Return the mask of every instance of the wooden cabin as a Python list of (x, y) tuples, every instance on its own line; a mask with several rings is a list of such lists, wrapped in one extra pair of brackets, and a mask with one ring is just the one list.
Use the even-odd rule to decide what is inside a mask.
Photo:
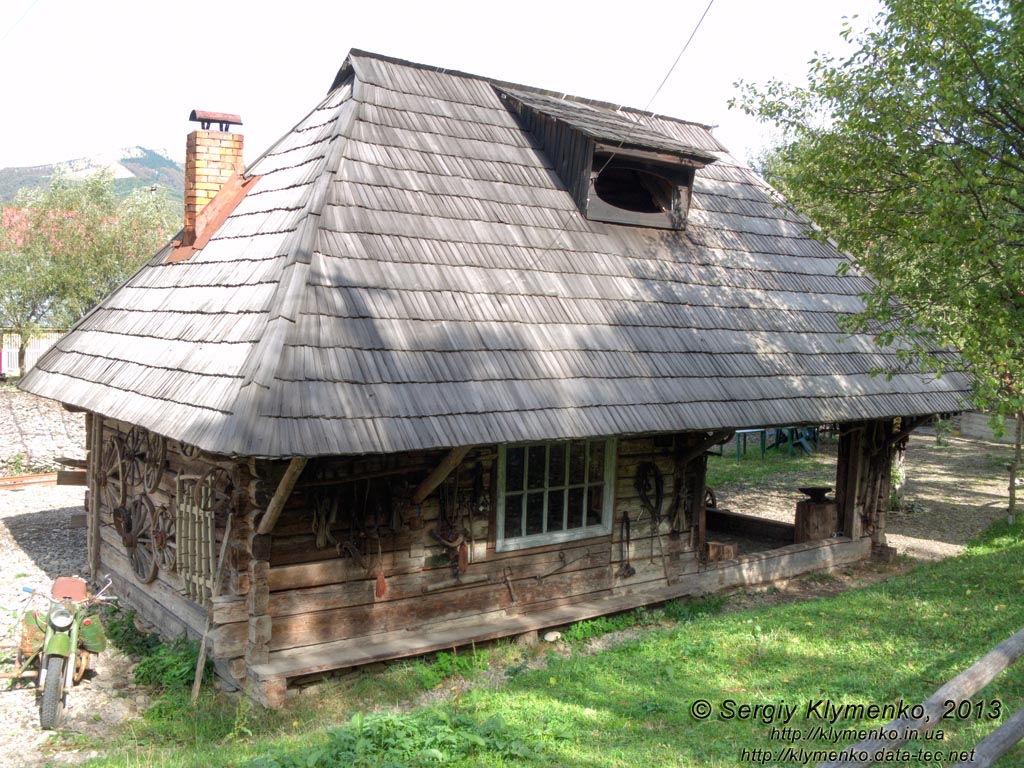
[[(93, 574), (112, 572), (120, 597), (167, 633), (209, 631), (210, 653), (219, 670), (269, 706), (282, 704), (288, 682), (335, 670), (519, 633), (728, 586), (761, 582), (867, 557), (884, 536), (890, 460), (916, 418), (961, 409), (969, 383), (955, 372), (937, 380), (901, 370), (894, 350), (840, 329), (841, 317), (860, 309), (868, 284), (829, 243), (809, 237), (810, 224), (729, 154), (704, 125), (352, 50), (322, 102), (247, 169), (235, 115), (193, 113), (203, 126), (188, 137), (186, 223), (180, 235), (65, 335), (21, 382), (22, 388), (87, 412), (89, 559)], [(772, 524), (708, 510), (705, 489), (706, 452), (741, 428), (835, 424), (840, 432), (835, 497), (808, 511), (812, 525)], [(717, 528), (763, 537), (767, 545), (750, 554), (716, 546)]]

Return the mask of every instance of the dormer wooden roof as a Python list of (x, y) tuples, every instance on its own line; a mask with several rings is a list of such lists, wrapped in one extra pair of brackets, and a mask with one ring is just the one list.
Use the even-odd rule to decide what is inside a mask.
[[(706, 126), (353, 51), (326, 98), (246, 171), (260, 178), (201, 249), (184, 262), (167, 262), (169, 245), (71, 330), (21, 382), (30, 391), (222, 454), (271, 457), (353, 454), (591, 436), (834, 422), (959, 410), (968, 392), (967, 380), (956, 373), (937, 379), (899, 370), (895, 349), (880, 349), (870, 336), (843, 333), (841, 318), (860, 309), (869, 279), (855, 272), (836, 274), (845, 256), (808, 234), (810, 223), (786, 206), (763, 181), (724, 151)], [(639, 123), (628, 139), (653, 151), (683, 150), (712, 161), (697, 170), (686, 232), (591, 222), (581, 211), (552, 159), (517, 119), (503, 92), (558, 116), (567, 124), (609, 143)], [(871, 375), (875, 369), (896, 371), (890, 378)]]

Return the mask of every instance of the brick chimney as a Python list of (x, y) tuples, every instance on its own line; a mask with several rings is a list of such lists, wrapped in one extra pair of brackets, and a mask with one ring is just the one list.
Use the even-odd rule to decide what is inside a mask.
[[(243, 135), (229, 133), (231, 125), (241, 125), (241, 118), (237, 115), (193, 110), (189, 120), (201, 123), (201, 130), (192, 131), (187, 138), (184, 197), (184, 230), (181, 245), (188, 246), (195, 243), (200, 225), (199, 214), (232, 178), (239, 178), (244, 171), (243, 154)], [(219, 130), (211, 130), (211, 123), (218, 123)]]

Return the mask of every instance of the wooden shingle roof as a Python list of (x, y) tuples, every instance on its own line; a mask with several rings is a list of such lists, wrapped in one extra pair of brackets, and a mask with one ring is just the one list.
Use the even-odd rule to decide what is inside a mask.
[[(954, 373), (937, 380), (909, 373), (872, 377), (871, 370), (896, 368), (895, 351), (879, 349), (867, 335), (845, 336), (839, 319), (861, 308), (866, 277), (835, 274), (843, 255), (805, 234), (810, 224), (783, 205), (757, 176), (728, 155), (704, 126), (352, 51), (327, 98), (248, 170), (261, 178), (209, 242), (188, 261), (167, 264), (165, 249), (71, 330), (22, 381), (24, 389), (220, 453), (272, 457), (365, 453), (571, 437), (840, 421), (958, 410), (968, 393), (967, 380)], [(697, 172), (686, 232), (655, 230), (588, 221), (581, 213), (547, 157), (499, 97), (503, 88), (592, 135), (612, 138), (634, 119), (645, 142), (718, 158)]]

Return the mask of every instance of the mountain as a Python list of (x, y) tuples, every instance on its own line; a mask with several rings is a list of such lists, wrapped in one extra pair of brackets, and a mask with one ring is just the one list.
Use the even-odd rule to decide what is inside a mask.
[(46, 165), (0, 169), (0, 204), (13, 201), (19, 190), (26, 187), (45, 187), (56, 172), (61, 171), (71, 178), (82, 178), (107, 168), (113, 173), (116, 187), (121, 194), (126, 196), (136, 189), (157, 186), (163, 188), (174, 200), (182, 201), (183, 195), (184, 167), (169, 157), (166, 152), (136, 146), (104, 154)]

